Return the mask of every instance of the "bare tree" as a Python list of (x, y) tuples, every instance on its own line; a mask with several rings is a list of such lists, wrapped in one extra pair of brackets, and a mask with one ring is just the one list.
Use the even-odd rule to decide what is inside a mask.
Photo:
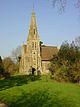
[(16, 47), (18, 48), (13, 49), (11, 55), (11, 59), (16, 63), (17, 63), (21, 54), (21, 46)]
[[(65, 9), (69, 1), (70, 2), (69, 0), (52, 0), (53, 6), (53, 7), (57, 7), (57, 8), (59, 12), (63, 12)], [(80, 0), (73, 0), (73, 3), (75, 7), (80, 9)]]
[(80, 47), (80, 36), (78, 36), (75, 40), (75, 44), (79, 47)]
[(53, 3), (53, 7), (57, 7), (58, 11), (61, 12), (65, 10), (67, 2), (67, 0), (53, 0), (52, 3)]

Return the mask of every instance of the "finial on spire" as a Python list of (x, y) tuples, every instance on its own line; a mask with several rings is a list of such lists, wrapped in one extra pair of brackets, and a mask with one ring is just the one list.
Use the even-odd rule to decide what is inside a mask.
[(34, 0), (33, 1), (33, 12), (34, 10)]
[(33, 5), (32, 12), (32, 16), (35, 16), (34, 5), (34, 0), (33, 1)]
[(34, 1), (33, 3), (33, 11), (34, 9)]

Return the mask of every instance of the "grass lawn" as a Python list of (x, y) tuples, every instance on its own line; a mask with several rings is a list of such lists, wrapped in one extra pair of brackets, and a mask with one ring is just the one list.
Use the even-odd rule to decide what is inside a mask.
[(50, 80), (49, 77), (43, 76), (40, 78), (36, 76), (34, 77), (24, 75), (20, 76), (22, 75), (16, 75), (18, 76), (14, 76), (9, 79), (5, 80), (0, 80), (0, 100), (1, 102), (5, 102), (7, 104), (11, 107), (80, 107), (80, 86), (76, 84), (64, 83), (60, 83)]

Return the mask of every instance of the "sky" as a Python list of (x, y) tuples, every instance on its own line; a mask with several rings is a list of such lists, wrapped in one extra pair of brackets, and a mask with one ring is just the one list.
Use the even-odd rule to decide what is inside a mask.
[(54, 46), (58, 46), (59, 47), (62, 43), (63, 42), (67, 40), (70, 42), (74, 40), (75, 40), (76, 37), (80, 36), (80, 15), (79, 10), (75, 8), (73, 1), (74, 0), (70, 0), (70, 2), (68, 2), (65, 12), (61, 14), (60, 15), (58, 11), (55, 7), (55, 10), (52, 5), (52, 0), (0, 0), (0, 56), (4, 57), (3, 58), (11, 55), (12, 50), (16, 48), (17, 46), (21, 46), (24, 43), (26, 43), (28, 34), (29, 26), (30, 24), (32, 11), (33, 7), (33, 2), (34, 4), (34, 8), (36, 15), (36, 19), (39, 35), (42, 42), (46, 45)]

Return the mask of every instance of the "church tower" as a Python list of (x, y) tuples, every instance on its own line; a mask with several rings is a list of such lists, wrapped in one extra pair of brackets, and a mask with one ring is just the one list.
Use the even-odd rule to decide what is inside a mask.
[(22, 73), (29, 74), (30, 68), (32, 68), (30, 67), (35, 68), (35, 74), (37, 74), (38, 69), (41, 69), (41, 62), (40, 47), (40, 39), (38, 33), (36, 22), (35, 13), (33, 9), (32, 13), (30, 26), (28, 36), (26, 45), (23, 45), (22, 48), (22, 52), (20, 64), (20, 72)]

